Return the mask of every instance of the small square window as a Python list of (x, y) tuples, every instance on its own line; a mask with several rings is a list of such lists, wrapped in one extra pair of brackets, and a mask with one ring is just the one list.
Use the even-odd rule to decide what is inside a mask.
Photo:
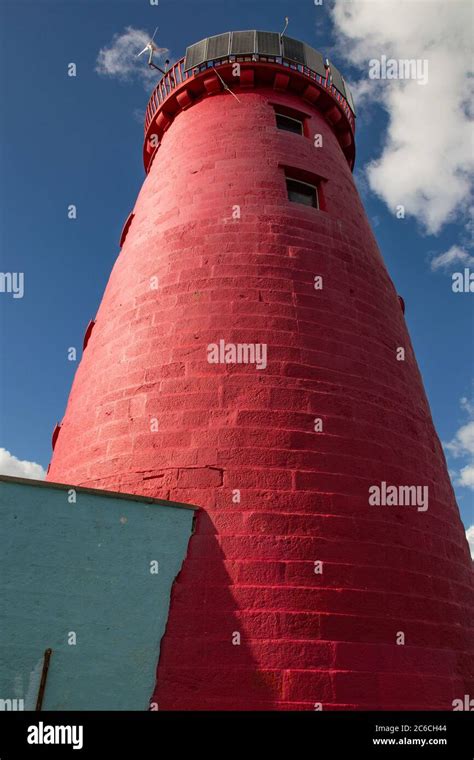
[(292, 202), (299, 203), (316, 208), (319, 208), (317, 187), (314, 185), (289, 178), (286, 178), (286, 182), (288, 195), (288, 199)]
[(296, 134), (303, 135), (304, 132), (303, 127), (303, 122), (300, 120), (281, 113), (276, 112), (276, 118), (277, 128), (283, 130), (291, 132)]

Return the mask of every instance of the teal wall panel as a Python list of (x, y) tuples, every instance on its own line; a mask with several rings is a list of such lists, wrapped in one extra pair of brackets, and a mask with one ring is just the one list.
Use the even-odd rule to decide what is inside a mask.
[[(160, 643), (167, 620), (171, 587), (185, 557), (193, 523), (194, 509), (171, 503), (86, 489), (76, 489), (76, 503), (70, 503), (68, 486), (0, 477), (0, 699), (23, 699), (25, 710), (35, 708), (45, 649), (53, 649), (43, 704), (43, 710), (146, 710), (153, 690)], [(153, 562), (158, 562), (158, 574), (150, 572)]]

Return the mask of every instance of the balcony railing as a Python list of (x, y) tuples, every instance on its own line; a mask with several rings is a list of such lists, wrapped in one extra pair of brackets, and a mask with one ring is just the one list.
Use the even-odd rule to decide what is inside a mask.
[(177, 87), (187, 80), (194, 76), (194, 71), (184, 71), (184, 67), (185, 57), (175, 63), (165, 75), (161, 79), (158, 83), (153, 92), (148, 103), (145, 115), (145, 135), (155, 115), (164, 101), (171, 93)]
[(148, 103), (145, 116), (145, 134), (162, 104), (174, 90), (186, 81), (191, 79), (207, 70), (231, 63), (240, 63), (263, 62), (281, 66), (298, 72), (328, 91), (339, 104), (347, 117), (353, 131), (355, 127), (354, 115), (346, 99), (338, 91), (330, 81), (329, 68), (326, 72), (326, 78), (323, 78), (318, 74), (305, 66), (288, 61), (280, 57), (275, 57), (252, 54), (253, 55), (232, 56), (214, 61), (208, 61), (188, 71), (184, 70), (185, 57), (184, 57), (173, 65), (158, 83), (153, 92)]

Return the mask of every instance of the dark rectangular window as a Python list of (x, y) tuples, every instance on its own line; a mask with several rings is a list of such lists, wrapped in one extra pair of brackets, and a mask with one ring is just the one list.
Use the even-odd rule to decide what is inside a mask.
[(300, 120), (281, 113), (276, 112), (276, 121), (278, 129), (279, 129), (295, 133), (296, 134), (303, 135), (303, 122)]
[(316, 186), (308, 183), (286, 177), (286, 182), (288, 195), (288, 199), (292, 202), (299, 203), (316, 208), (319, 208), (318, 199), (318, 192)]

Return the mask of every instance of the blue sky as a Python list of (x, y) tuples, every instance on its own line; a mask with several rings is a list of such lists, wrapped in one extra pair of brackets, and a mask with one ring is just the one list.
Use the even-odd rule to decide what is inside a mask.
[[(139, 116), (145, 109), (149, 93), (130, 62), (129, 81), (95, 72), (99, 50), (110, 48), (127, 27), (152, 33), (158, 25), (157, 44), (168, 47), (170, 59), (179, 59), (190, 43), (225, 30), (254, 28), (281, 31), (285, 15), (290, 15), (289, 35), (304, 40), (329, 55), (353, 84), (358, 107), (356, 178), (390, 275), (406, 302), (406, 317), (440, 439), (447, 444), (448, 461), (466, 528), (474, 523), (473, 509), (472, 294), (451, 292), (451, 273), (474, 263), (470, 250), (467, 195), (459, 178), (470, 148), (465, 142), (463, 83), (449, 90), (448, 102), (439, 107), (436, 58), (433, 62), (434, 80), (424, 89), (414, 83), (401, 94), (402, 83), (371, 83), (367, 77), (367, 56), (406, 50), (406, 56), (424, 57), (424, 49), (449, 53), (460, 79), (468, 62), (458, 31), (466, 26), (466, 4), (450, 2), (451, 15), (439, 19), (444, 3), (424, 3), (423, 34), (415, 28), (420, 2), (412, 0), (413, 34), (411, 38), (402, 13), (386, 22), (372, 4), (352, 3), (352, 18), (345, 18), (342, 0), (315, 6), (313, 0), (162, 0), (154, 7), (146, 0), (19, 0), (0, 4), (2, 112), (0, 118), (1, 141), (0, 272), (25, 272), (24, 298), (14, 300), (11, 293), (0, 293), (0, 446), (22, 461), (49, 464), (52, 429), (62, 417), (77, 363), (67, 361), (67, 347), (76, 346), (79, 354), (85, 327), (95, 314), (118, 250), (119, 234), (144, 179), (141, 154), (143, 131)], [(389, 143), (403, 118), (406, 122), (400, 161)], [(407, 218), (398, 220), (393, 212), (394, 198), (407, 205)], [(12, 472), (12, 459), (3, 453), (3, 472)], [(77, 220), (67, 219), (68, 204), (77, 205)], [(383, 156), (380, 168), (366, 174), (368, 165)], [(67, 64), (77, 65), (77, 77), (67, 77)]]

